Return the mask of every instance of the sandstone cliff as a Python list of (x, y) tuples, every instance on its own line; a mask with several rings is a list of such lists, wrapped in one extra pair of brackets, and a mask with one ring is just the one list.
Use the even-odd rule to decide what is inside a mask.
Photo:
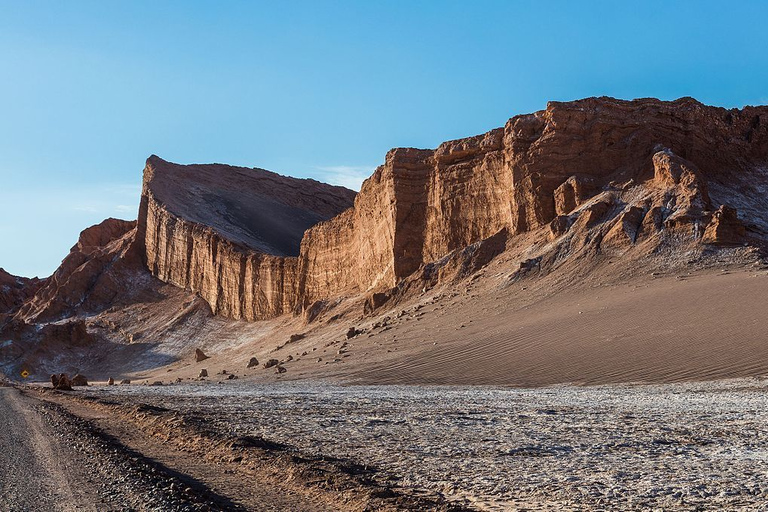
[[(510, 119), (505, 126), (482, 135), (448, 142), (431, 151), (407, 148), (390, 150), (384, 162), (364, 184), (351, 209), (352, 192), (312, 182), (308, 193), (301, 193), (307, 184), (262, 171), (215, 166), (176, 166), (153, 156), (147, 162), (138, 231), (144, 258), (151, 273), (162, 280), (200, 293), (218, 315), (252, 320), (271, 317), (346, 295), (389, 290), (419, 269), (464, 248), (498, 234), (511, 237), (543, 230), (541, 240), (555, 241), (571, 250), (589, 244), (603, 250), (628, 247), (645, 239), (674, 236), (699, 243), (738, 244), (747, 237), (768, 237), (768, 222), (761, 192), (768, 183), (768, 107), (725, 109), (705, 106), (687, 97), (670, 103), (652, 99), (622, 101), (604, 97), (563, 103), (551, 102), (546, 110)], [(746, 212), (746, 227), (737, 212)]]
[(258, 319), (291, 312), (298, 300), (297, 287), (299, 280), (297, 265), (301, 239), (306, 229), (341, 212), (350, 206), (355, 195), (353, 191), (308, 180), (284, 177), (261, 169), (250, 169), (219, 165), (175, 165), (153, 156), (147, 160), (138, 223), (137, 241), (146, 265), (153, 275), (166, 282), (197, 292), (208, 302), (215, 313), (232, 318)]
[[(768, 247), (768, 106), (729, 110), (705, 106), (687, 97), (673, 102), (593, 98), (565, 103), (550, 103), (544, 111), (513, 117), (505, 126), (478, 136), (444, 143), (434, 150), (403, 148), (391, 150), (358, 194), (344, 188), (279, 176), (268, 171), (218, 165), (176, 165), (153, 156), (147, 160), (138, 221), (109, 219), (84, 231), (55, 274), (44, 280), (17, 278), (0, 270), (0, 338), (8, 341), (0, 369), (10, 375), (29, 368), (37, 375), (59, 370), (65, 359), (71, 372), (85, 362), (102, 372), (108, 353), (113, 369), (129, 365), (133, 371), (160, 366), (190, 354), (201, 339), (239, 345), (260, 344), (260, 359), (275, 350), (274, 337), (325, 329), (329, 337), (314, 348), (324, 349), (338, 335), (333, 330), (362, 313), (383, 316), (369, 321), (383, 329), (395, 307), (428, 296), (455, 296), (488, 279), (483, 269), (493, 269), (492, 286), (483, 300), (493, 302), (495, 290), (518, 283), (522, 291), (540, 281), (559, 287), (594, 276), (620, 274), (629, 280), (637, 267), (651, 273), (725, 261), (753, 264)], [(303, 312), (302, 318), (279, 318), (272, 322), (233, 322), (228, 319), (260, 320)]]

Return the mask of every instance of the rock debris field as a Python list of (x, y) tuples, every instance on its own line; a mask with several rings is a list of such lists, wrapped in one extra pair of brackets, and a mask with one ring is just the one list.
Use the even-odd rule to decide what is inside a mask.
[(269, 385), (237, 383), (195, 385), (92, 387), (88, 393), (125, 402), (142, 402), (204, 417), (215, 430), (232, 435), (255, 435), (291, 445), (304, 452), (344, 458), (381, 469), (380, 478), (416, 491), (428, 490), (482, 510), (531, 509), (628, 509), (667, 507), (683, 510), (755, 509), (768, 503), (768, 379), (753, 378), (704, 383), (583, 387), (563, 386), (533, 389), (507, 389), (479, 387), (373, 386), (347, 387), (306, 382)]

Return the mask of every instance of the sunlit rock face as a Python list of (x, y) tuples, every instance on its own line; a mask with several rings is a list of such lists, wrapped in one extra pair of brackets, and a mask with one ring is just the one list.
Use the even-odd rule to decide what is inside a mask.
[(137, 239), (146, 265), (152, 274), (163, 281), (197, 292), (209, 303), (214, 313), (233, 318), (255, 319), (279, 315), (291, 310), (298, 301), (298, 259), (302, 237), (306, 229), (351, 207), (355, 195), (354, 191), (317, 182), (285, 177), (260, 169), (250, 169), (219, 165), (176, 165), (153, 156), (147, 160), (139, 215)]
[(389, 289), (424, 266), (503, 231), (508, 238), (541, 231), (542, 240), (550, 241), (599, 228), (606, 247), (626, 247), (664, 232), (693, 237), (704, 243), (735, 244), (750, 236), (768, 236), (768, 223), (761, 191), (768, 190), (768, 108), (725, 109), (705, 106), (689, 97), (668, 103), (652, 99), (624, 101), (607, 98), (591, 98), (572, 102), (552, 102), (543, 111), (511, 118), (505, 126), (477, 136), (444, 143), (434, 150), (403, 148), (390, 150), (384, 162), (362, 186), (360, 193), (311, 181), (283, 177), (267, 171), (216, 165), (177, 166), (154, 156), (147, 161), (137, 233), (142, 258), (152, 274), (162, 280), (199, 293), (217, 315), (254, 320), (300, 310), (318, 301), (350, 294)]

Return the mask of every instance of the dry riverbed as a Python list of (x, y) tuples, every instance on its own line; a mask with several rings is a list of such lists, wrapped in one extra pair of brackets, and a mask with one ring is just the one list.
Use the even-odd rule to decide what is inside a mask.
[(159, 387), (139, 386), (91, 387), (79, 394), (126, 404), (145, 403), (196, 417), (209, 428), (228, 436), (256, 436), (295, 447), (303, 453), (336, 457), (381, 470), (374, 476), (388, 487), (403, 488), (410, 494), (443, 495), (454, 502), (486, 510), (529, 509), (632, 509), (660, 507), (690, 510), (761, 507), (768, 499), (768, 380), (755, 378), (703, 383), (585, 387), (562, 386), (533, 389), (512, 389), (475, 387), (381, 386), (344, 386), (303, 382), (265, 385), (242, 382), (183, 384)]

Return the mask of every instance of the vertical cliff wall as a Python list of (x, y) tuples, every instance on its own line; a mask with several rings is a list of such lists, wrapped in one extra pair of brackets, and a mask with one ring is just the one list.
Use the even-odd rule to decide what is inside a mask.
[(316, 182), (285, 177), (267, 171), (219, 165), (175, 165), (152, 155), (147, 161), (138, 221), (137, 240), (147, 268), (161, 280), (198, 293), (209, 303), (214, 313), (233, 318), (255, 319), (275, 316), (291, 311), (298, 301), (298, 257), (302, 238), (306, 229), (351, 207), (355, 195), (353, 191)]
[[(576, 219), (568, 217), (589, 199), (605, 191), (622, 191), (637, 185), (646, 188), (633, 194), (646, 198), (621, 213), (624, 225), (654, 225), (659, 230), (665, 221), (708, 223), (711, 218), (739, 220), (736, 213), (716, 215), (712, 211), (738, 195), (743, 204), (732, 205), (760, 218), (760, 192), (768, 183), (768, 107), (725, 109), (705, 106), (688, 97), (670, 103), (652, 99), (624, 101), (602, 97), (564, 103), (550, 102), (546, 110), (510, 119), (505, 126), (479, 136), (443, 143), (436, 150), (393, 149), (356, 196), (344, 189), (280, 177), (266, 171), (214, 166), (176, 166), (153, 156), (147, 162), (138, 231), (148, 269), (162, 280), (199, 292), (217, 313), (236, 318), (255, 319), (278, 315), (317, 301), (360, 292), (390, 288), (422, 266), (504, 230), (514, 235), (552, 225), (552, 234), (560, 237)], [(598, 205), (591, 205), (583, 224), (590, 227), (611, 208), (613, 199), (605, 199)], [(667, 154), (668, 169), (690, 169), (684, 184), (676, 174), (666, 185), (658, 175)], [(753, 232), (768, 237), (768, 222), (753, 221)]]

